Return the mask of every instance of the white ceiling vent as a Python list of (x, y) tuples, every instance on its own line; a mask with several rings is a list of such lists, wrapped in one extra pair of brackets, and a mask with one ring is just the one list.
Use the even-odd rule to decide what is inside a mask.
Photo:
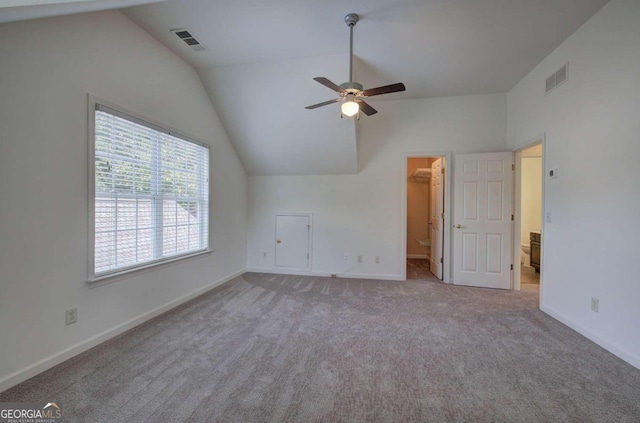
[(191, 48), (196, 51), (200, 51), (207, 50), (207, 48), (195, 38), (189, 30), (185, 28), (181, 28), (177, 29), (172, 29), (171, 31), (186, 44)]
[(549, 77), (546, 80), (546, 87), (545, 92), (548, 93), (554, 89), (568, 80), (568, 63), (565, 65)]

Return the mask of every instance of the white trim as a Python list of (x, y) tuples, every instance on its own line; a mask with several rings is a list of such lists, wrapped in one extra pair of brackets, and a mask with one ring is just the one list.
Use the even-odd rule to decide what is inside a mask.
[[(207, 142), (140, 114), (88, 93), (87, 98), (87, 117), (88, 125), (87, 142), (88, 146), (87, 175), (88, 186), (87, 205), (87, 226), (88, 230), (87, 243), (87, 283), (92, 287), (123, 280), (133, 276), (151, 271), (153, 267), (161, 268), (176, 261), (188, 260), (201, 255), (213, 252), (212, 243), (211, 218), (212, 214), (211, 199), (211, 188), (213, 177), (211, 162), (212, 149)], [(95, 275), (95, 167), (95, 110), (98, 105), (102, 106), (133, 119), (138, 123), (156, 130), (161, 129), (174, 136), (188, 142), (205, 147), (208, 151), (208, 189), (207, 200), (209, 204), (207, 218), (208, 243), (204, 250), (193, 251), (181, 256), (175, 256), (159, 259), (155, 261), (117, 270), (113, 272), (99, 275)]]
[[(313, 256), (312, 252), (313, 246), (313, 213), (309, 212), (274, 212), (274, 217), (273, 248), (273, 267), (284, 270), (291, 269), (295, 272), (296, 271), (307, 272), (311, 272), (312, 268), (312, 264)], [(303, 216), (309, 218), (309, 225), (308, 254), (308, 260), (306, 268), (295, 268), (279, 267), (275, 264), (276, 256), (276, 247), (277, 225), (277, 216)]]
[(626, 362), (639, 369), (640, 369), (640, 355), (631, 351), (608, 339), (599, 336), (582, 326), (574, 322), (570, 319), (560, 313), (545, 305), (541, 305), (540, 308), (543, 312), (582, 335), (588, 339)]
[(444, 244), (443, 249), (443, 282), (448, 283), (453, 283), (451, 278), (452, 260), (451, 225), (450, 226), (453, 201), (451, 195), (451, 188), (453, 184), (452, 175), (453, 163), (452, 156), (452, 152), (439, 152), (405, 152), (403, 155), (401, 186), (402, 188), (401, 203), (401, 237), (402, 243), (400, 255), (401, 276), (401, 280), (406, 280), (407, 239), (407, 160), (410, 158), (424, 158), (437, 157), (445, 159), (445, 193), (444, 204), (445, 210), (444, 214), (443, 235)]
[(87, 285), (89, 288), (93, 288), (126, 279), (146, 273), (162, 269), (169, 266), (196, 259), (214, 252), (216, 250), (205, 250), (189, 254), (158, 260), (145, 265), (137, 266), (133, 268), (124, 269), (120, 272), (112, 273), (96, 277), (87, 281)]
[(141, 324), (188, 301), (201, 295), (245, 273), (247, 269), (243, 269), (190, 293), (169, 302), (141, 315), (63, 350), (0, 379), (0, 392), (4, 391), (45, 371), (71, 358), (96, 346)]
[(513, 203), (512, 208), (514, 216), (514, 220), (512, 223), (512, 260), (513, 268), (511, 282), (511, 289), (517, 291), (521, 290), (521, 246), (522, 242), (521, 235), (521, 200), (522, 196), (521, 183), (522, 150), (518, 150), (514, 152), (514, 160), (515, 170), (513, 173)]
[(403, 281), (407, 279), (401, 275), (393, 274), (375, 274), (353, 273), (334, 273), (323, 271), (300, 271), (295, 269), (277, 268), (265, 268), (253, 267), (247, 269), (247, 272), (273, 274), (303, 276), (310, 276), (330, 278), (335, 274), (337, 278), (354, 279), (371, 279), (380, 280)]

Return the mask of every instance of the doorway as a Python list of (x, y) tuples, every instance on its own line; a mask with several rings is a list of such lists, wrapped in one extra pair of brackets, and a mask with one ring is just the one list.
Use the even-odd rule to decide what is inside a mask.
[(543, 146), (542, 140), (538, 140), (515, 152), (515, 187), (514, 210), (515, 214), (513, 234), (514, 242), (514, 264), (513, 289), (539, 293), (542, 267), (541, 258), (543, 215), (543, 189), (544, 179)]
[(406, 253), (405, 278), (411, 280), (426, 280), (439, 281), (448, 280), (448, 258), (445, 231), (446, 227), (445, 222), (448, 209), (446, 205), (448, 188), (447, 175), (447, 156), (433, 156), (416, 156), (406, 157), (405, 168), (406, 186), (405, 207), (405, 249)]

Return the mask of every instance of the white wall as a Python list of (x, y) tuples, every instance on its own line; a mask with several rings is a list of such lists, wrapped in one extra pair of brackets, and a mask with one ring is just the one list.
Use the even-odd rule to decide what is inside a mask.
[(348, 61), (342, 55), (248, 64), (199, 70), (201, 78), (211, 97), (249, 175), (298, 175), (357, 174), (357, 159), (355, 126), (352, 119), (340, 119), (340, 104), (334, 104), (311, 110), (304, 107), (339, 97), (332, 90), (314, 81), (312, 77), (325, 76), (340, 85), (348, 74)]
[[(543, 283), (542, 308), (636, 366), (640, 368), (640, 287), (637, 262), (640, 251), (640, 191), (637, 186), (640, 179), (640, 120), (638, 116), (640, 100), (640, 4), (637, 0), (612, 0), (599, 12), (539, 65), (508, 94), (508, 144), (514, 148), (541, 134), (546, 132), (545, 165), (547, 169), (559, 167), (559, 179), (545, 179), (545, 211), (552, 213), (552, 221), (543, 225)], [(548, 95), (544, 95), (544, 79), (569, 61), (569, 80)], [(590, 311), (591, 297), (600, 298), (599, 314)]]
[(522, 158), (521, 167), (521, 181), (522, 185), (521, 196), (521, 244), (529, 244), (530, 236), (530, 232), (540, 232), (541, 228), (542, 206), (542, 158), (528, 157), (530, 158)]
[[(215, 111), (195, 71), (119, 12), (114, 11), (0, 25), (0, 234), (0, 390), (70, 354), (63, 354), (24, 373), (14, 373), (81, 343), (72, 353), (90, 344), (82, 343), (159, 307), (241, 271), (246, 267), (246, 212), (247, 182), (245, 173), (219, 122)], [(211, 234), (215, 253), (94, 289), (87, 288), (87, 92), (208, 142), (211, 147), (211, 165), (213, 170)], [(78, 308), (78, 324), (64, 325), (65, 308)]]
[[(407, 176), (403, 172), (404, 153), (433, 153), (450, 151), (458, 153), (505, 150), (506, 116), (506, 95), (487, 95), (430, 99), (371, 102), (380, 113), (371, 117), (363, 117), (359, 124), (358, 154), (361, 170), (357, 175), (311, 176), (257, 176), (249, 178), (248, 268), (258, 270), (273, 270), (274, 214), (279, 211), (314, 212), (312, 271), (319, 274), (336, 273), (394, 279), (400, 279), (405, 262), (402, 253), (403, 210), (402, 185)], [(358, 254), (364, 255), (364, 262), (358, 265), (355, 260)], [(343, 252), (350, 252), (350, 261), (343, 260)], [(381, 256), (380, 264), (374, 263), (374, 256)]]

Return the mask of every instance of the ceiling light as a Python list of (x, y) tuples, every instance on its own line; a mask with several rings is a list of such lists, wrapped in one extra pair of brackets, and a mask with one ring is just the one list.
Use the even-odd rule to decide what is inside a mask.
[(350, 117), (356, 115), (359, 111), (359, 104), (354, 101), (354, 97), (356, 97), (352, 94), (348, 94), (345, 99), (345, 102), (342, 104), (341, 109), (343, 115)]

